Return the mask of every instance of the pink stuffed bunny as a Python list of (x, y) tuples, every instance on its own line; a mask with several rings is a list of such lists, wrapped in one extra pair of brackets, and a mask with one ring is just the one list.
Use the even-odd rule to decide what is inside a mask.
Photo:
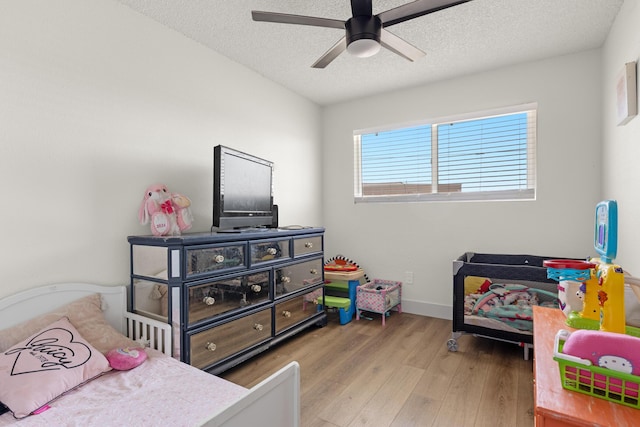
[(171, 193), (165, 185), (161, 184), (154, 184), (147, 188), (137, 216), (141, 224), (146, 224), (150, 222), (151, 231), (153, 235), (159, 236), (170, 235), (180, 235), (182, 231), (190, 229), (193, 221), (193, 219), (190, 209), (191, 202), (188, 197), (175, 193)]

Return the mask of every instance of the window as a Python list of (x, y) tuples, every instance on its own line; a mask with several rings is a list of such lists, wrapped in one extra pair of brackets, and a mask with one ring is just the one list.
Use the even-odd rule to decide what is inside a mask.
[(354, 194), (356, 202), (375, 202), (447, 200), (498, 200), (535, 199), (536, 139), (536, 104), (530, 104), (525, 106), (438, 120), (429, 123), (406, 127), (368, 130), (354, 133)]

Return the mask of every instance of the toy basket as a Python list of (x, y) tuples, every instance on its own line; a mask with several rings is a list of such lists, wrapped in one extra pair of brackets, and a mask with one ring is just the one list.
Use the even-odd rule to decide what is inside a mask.
[(554, 360), (558, 361), (561, 383), (563, 388), (592, 396), (634, 408), (640, 409), (640, 376), (620, 372), (592, 365), (590, 361), (561, 353), (567, 336), (567, 331), (561, 330), (556, 334), (554, 346)]
[(398, 312), (401, 312), (401, 288), (402, 282), (376, 279), (373, 280), (357, 287), (356, 300), (356, 319), (359, 319), (360, 311), (364, 311), (382, 314), (382, 324), (385, 325), (385, 316), (392, 308), (397, 307)]

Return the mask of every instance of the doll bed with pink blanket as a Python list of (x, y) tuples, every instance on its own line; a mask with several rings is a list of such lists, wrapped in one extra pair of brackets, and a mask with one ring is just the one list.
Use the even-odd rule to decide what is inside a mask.
[[(298, 426), (300, 409), (299, 390), (299, 366), (294, 361), (249, 390), (245, 388), (180, 362), (169, 355), (171, 331), (169, 325), (126, 312), (126, 287), (83, 284), (61, 284), (39, 287), (0, 299), (0, 362), (0, 400), (12, 410), (0, 416), (0, 426), (76, 426), (99, 425), (182, 426)], [(147, 357), (140, 365), (129, 370), (116, 370), (102, 365), (109, 350), (140, 347), (145, 344)], [(82, 362), (84, 378), (76, 378), (67, 372), (78, 371), (71, 360), (86, 351), (87, 356)], [(68, 344), (49, 345), (52, 333), (69, 334)], [(28, 366), (26, 362), (37, 357), (43, 359), (36, 369)], [(28, 377), (41, 379), (29, 385)], [(62, 347), (68, 353), (59, 357)], [(44, 402), (46, 409), (38, 411)]]

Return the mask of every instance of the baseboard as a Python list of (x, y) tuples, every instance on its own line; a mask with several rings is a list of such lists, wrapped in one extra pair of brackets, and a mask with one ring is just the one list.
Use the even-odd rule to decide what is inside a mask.
[(429, 303), (422, 301), (409, 300), (403, 299), (402, 302), (402, 311), (408, 313), (444, 319), (452, 320), (453, 307), (451, 306)]

